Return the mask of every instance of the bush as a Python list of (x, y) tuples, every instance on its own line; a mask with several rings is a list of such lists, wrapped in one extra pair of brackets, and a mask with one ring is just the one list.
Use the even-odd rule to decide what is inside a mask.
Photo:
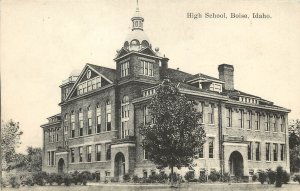
[(56, 173), (52, 173), (48, 174), (46, 181), (49, 185), (52, 185), (55, 181), (56, 183)]
[(55, 181), (59, 186), (64, 182), (63, 175), (61, 174), (55, 174)]
[(270, 184), (274, 184), (276, 180), (276, 172), (271, 170), (270, 168), (267, 173), (267, 174), (269, 181), (268, 183)]
[(83, 185), (86, 185), (88, 183), (86, 182), (92, 180), (92, 178), (93, 178), (91, 173), (88, 171), (83, 171), (82, 173), (81, 171), (79, 178), (80, 176), (79, 180), (80, 178), (80, 183), (81, 181)]
[(151, 183), (155, 183), (159, 182), (159, 175), (155, 173), (154, 174), (150, 174), (149, 179)]
[(76, 185), (81, 182), (80, 177), (80, 173), (77, 171), (76, 171), (71, 174), (73, 183)]
[(40, 186), (44, 186), (47, 179), (48, 179), (47, 174), (46, 172), (40, 171), (41, 172), (37, 172), (33, 174), (33, 182), (38, 185)]
[(255, 173), (252, 177), (252, 181), (254, 182), (257, 181), (258, 177)]
[(168, 176), (165, 172), (161, 171), (158, 175), (158, 182), (161, 183), (166, 183), (168, 179)]
[(297, 181), (298, 181), (300, 185), (300, 175), (295, 175), (294, 179), (292, 180), (296, 182)]
[(209, 174), (208, 179), (211, 180), (213, 182), (215, 182), (219, 180), (220, 178), (220, 173), (215, 171), (213, 171)]
[(278, 187), (282, 187), (283, 175), (283, 170), (281, 166), (278, 166), (276, 170), (276, 176), (275, 180), (276, 178), (276, 182), (275, 186)]
[(70, 186), (72, 182), (72, 176), (69, 174), (64, 174), (63, 177), (63, 179), (65, 186)]
[(290, 179), (290, 174), (286, 173), (288, 172), (284, 170), (283, 173), (283, 177), (282, 181), (284, 184), (288, 184), (288, 183)]
[(184, 179), (189, 182), (193, 182), (195, 180), (194, 171), (189, 171), (185, 174)]
[(14, 188), (19, 188), (20, 186), (20, 182), (19, 178), (15, 176), (11, 176), (9, 180), (9, 182), (13, 189)]
[(200, 174), (199, 179), (200, 184), (201, 183), (205, 183), (207, 180), (207, 178), (205, 174)]
[(168, 178), (171, 183), (171, 176), (173, 178), (173, 182), (178, 182), (179, 178), (180, 175), (177, 173), (173, 172), (173, 175), (171, 175), (171, 172), (168, 177)]
[(265, 184), (263, 183), (265, 182), (267, 178), (267, 174), (263, 171), (262, 171), (258, 173), (258, 180), (261, 184)]
[(32, 176), (26, 176), (25, 181), (24, 180), (25, 185), (30, 186), (34, 186), (34, 182)]
[(132, 179), (132, 180), (134, 183), (138, 183), (139, 181), (139, 177), (136, 175), (134, 175)]
[(124, 182), (130, 182), (131, 178), (129, 174), (127, 173), (125, 174), (124, 174), (123, 178)]
[(222, 177), (222, 182), (230, 182), (231, 179), (230, 174), (231, 173), (227, 173), (225, 172)]

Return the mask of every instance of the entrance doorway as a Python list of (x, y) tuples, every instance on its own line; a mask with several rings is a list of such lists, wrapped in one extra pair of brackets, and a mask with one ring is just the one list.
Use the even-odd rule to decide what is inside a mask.
[(235, 151), (231, 153), (229, 160), (230, 170), (230, 174), (234, 176), (241, 177), (242, 177), (244, 173), (243, 158), (240, 152), (236, 151)]
[(60, 174), (64, 173), (64, 168), (65, 164), (63, 159), (61, 159), (63, 158), (59, 159), (58, 164), (58, 173)]
[(123, 154), (123, 153), (120, 152), (116, 154), (115, 159), (115, 177), (118, 178), (120, 179), (118, 180), (122, 180), (122, 179), (125, 173), (125, 158)]

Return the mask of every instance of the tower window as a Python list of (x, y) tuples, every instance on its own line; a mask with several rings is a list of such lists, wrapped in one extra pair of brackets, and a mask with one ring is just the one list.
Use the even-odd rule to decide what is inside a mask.
[(141, 75), (150, 76), (152, 77), (154, 74), (154, 70), (153, 63), (146, 61), (141, 60), (140, 73)]
[(111, 103), (109, 99), (106, 103), (106, 131), (111, 131)]
[(88, 126), (87, 133), (88, 135), (92, 134), (92, 112), (89, 106), (88, 108)]
[(129, 100), (128, 96), (124, 96), (122, 100), (121, 107), (121, 138), (125, 138), (128, 134), (129, 135), (128, 123), (129, 119)]
[(79, 109), (79, 136), (83, 136), (83, 114), (82, 109)]
[(96, 133), (100, 133), (101, 129), (101, 109), (99, 104), (98, 103), (96, 110), (96, 119), (97, 123), (96, 128)]
[(124, 62), (126, 63), (122, 63), (121, 66), (121, 77), (127, 76), (129, 73), (129, 62)]

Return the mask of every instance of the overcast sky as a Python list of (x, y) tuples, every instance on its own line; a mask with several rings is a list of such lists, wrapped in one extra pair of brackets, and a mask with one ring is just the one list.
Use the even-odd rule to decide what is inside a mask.
[[(265, 3), (242, 1), (226, 1), (226, 4), (216, 1), (208, 3), (197, 0), (184, 1), (178, 0), (140, 0), (140, 10), (145, 19), (144, 27), (153, 47), (159, 47), (161, 52), (169, 58), (169, 67), (178, 68), (183, 71), (195, 74), (199, 72), (213, 76), (218, 77), (217, 66), (223, 63), (235, 65), (234, 78), (235, 88), (261, 97), (271, 101), (278, 105), (291, 109), (290, 118), (300, 118), (300, 87), (299, 83), (300, 61), (300, 3), (296, 1), (286, 1), (279, 3)], [(121, 48), (131, 27), (131, 18), (134, 13), (136, 5), (136, 0), (48, 0), (31, 1), (3, 0), (1, 8), (1, 93), (2, 120), (12, 119), (19, 122), (24, 133), (21, 147), (17, 150), (22, 151), (28, 146), (42, 146), (42, 132), (40, 125), (46, 123), (46, 118), (60, 112), (58, 104), (60, 100), (60, 85), (74, 69), (82, 70), (86, 62), (108, 67), (115, 68), (114, 58), (116, 54), (116, 50)], [(197, 13), (226, 13), (229, 18), (231, 12), (247, 14), (251, 17), (253, 12), (269, 14), (272, 19), (187, 19), (188, 12)]]

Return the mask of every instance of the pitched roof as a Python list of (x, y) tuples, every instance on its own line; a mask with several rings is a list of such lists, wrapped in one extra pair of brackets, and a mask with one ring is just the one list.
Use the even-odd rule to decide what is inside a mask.
[(179, 70), (168, 68), (167, 68), (165, 72), (167, 78), (169, 78), (174, 81), (178, 82), (182, 81), (181, 82), (187, 81), (185, 80), (189, 78), (192, 77), (192, 74), (187, 73)]
[(211, 76), (206, 75), (206, 74), (199, 73), (197, 74), (196, 74), (192, 76), (185, 81), (187, 81), (199, 78), (203, 78), (215, 81), (223, 81), (219, 79)]
[(105, 67), (92, 64), (87, 63), (89, 64), (88, 65), (103, 75), (113, 82), (115, 81), (116, 77), (116, 70), (114, 69), (109, 68)]

